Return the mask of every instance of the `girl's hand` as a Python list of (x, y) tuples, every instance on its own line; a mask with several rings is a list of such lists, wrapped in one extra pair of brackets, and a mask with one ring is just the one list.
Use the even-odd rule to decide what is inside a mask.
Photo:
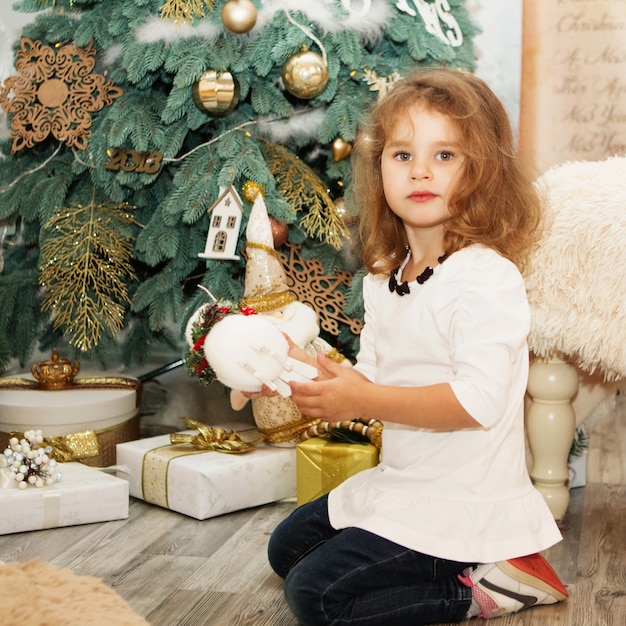
[(314, 418), (321, 418), (331, 421), (338, 421), (355, 419), (366, 413), (363, 409), (365, 395), (368, 387), (371, 383), (361, 374), (354, 369), (345, 367), (320, 354), (317, 358), (317, 364), (319, 375), (315, 381), (307, 383), (291, 382), (292, 399), (304, 415)]

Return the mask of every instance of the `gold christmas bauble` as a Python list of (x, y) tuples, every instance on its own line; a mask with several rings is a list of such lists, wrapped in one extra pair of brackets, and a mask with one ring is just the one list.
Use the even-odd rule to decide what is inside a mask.
[(257, 17), (257, 10), (255, 5), (249, 0), (228, 0), (222, 8), (221, 17), (223, 23), (226, 28), (231, 31), (238, 34), (247, 33), (253, 28), (256, 23)]
[(322, 57), (316, 53), (305, 49), (291, 56), (282, 68), (282, 78), (286, 89), (293, 95), (299, 98), (306, 99), (311, 99), (321, 94), (327, 86), (328, 80), (328, 69)]
[(338, 162), (346, 158), (351, 155), (352, 149), (352, 145), (341, 138), (336, 138), (333, 142), (332, 147), (333, 161)]
[(239, 86), (230, 72), (217, 72), (214, 70), (207, 70), (193, 86), (192, 93), (195, 104), (203, 111), (216, 116), (223, 115), (229, 112), (235, 108), (239, 99)]

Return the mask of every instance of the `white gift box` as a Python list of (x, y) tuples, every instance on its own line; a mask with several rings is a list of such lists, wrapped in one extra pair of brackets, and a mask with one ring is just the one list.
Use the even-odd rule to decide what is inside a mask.
[[(130, 495), (200, 520), (296, 496), (296, 448), (273, 447), (263, 444), (248, 452), (241, 454), (230, 454), (213, 451), (198, 451), (190, 444), (171, 445), (169, 434), (117, 444), (117, 462), (128, 470), (130, 478)], [(236, 425), (220, 425), (223, 429), (238, 432), (251, 427), (245, 424), (240, 431)], [(182, 431), (192, 434), (198, 431)]]
[(16, 486), (0, 489), (0, 534), (5, 534), (129, 518), (129, 489), (127, 481), (81, 463), (62, 463), (57, 466), (62, 475), (61, 480), (50, 486), (39, 488), (30, 486), (25, 489), (20, 489)]
[[(41, 430), (44, 437), (62, 437), (92, 431), (98, 443), (99, 451), (97, 456), (76, 459), (85, 464), (95, 466), (107, 466), (115, 464), (115, 445), (119, 442), (133, 440), (139, 437), (139, 412), (141, 384), (136, 378), (116, 376), (98, 376), (83, 378), (79, 376), (76, 384), (69, 388), (49, 390), (26, 386), (11, 388), (6, 382), (14, 379), (0, 377), (0, 448), (6, 446), (10, 433), (31, 430)], [(25, 375), (22, 380), (35, 382), (31, 375)], [(81, 381), (93, 381), (93, 384), (81, 384)]]

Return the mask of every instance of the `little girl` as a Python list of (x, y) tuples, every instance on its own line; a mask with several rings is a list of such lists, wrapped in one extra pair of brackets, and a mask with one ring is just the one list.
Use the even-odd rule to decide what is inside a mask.
[[(556, 574), (539, 553), (562, 539), (546, 503), (530, 482), (525, 463), (523, 402), (528, 372), (529, 309), (520, 269), (538, 238), (542, 215), (531, 177), (515, 154), (511, 126), (499, 100), (481, 79), (462, 71), (422, 70), (399, 82), (377, 104), (355, 147), (353, 188), (361, 211), (362, 258), (369, 273), (364, 280), (365, 321), (355, 368), (345, 368), (319, 355), (316, 381), (291, 384), (293, 399), (304, 415), (336, 421), (364, 416), (385, 422), (380, 464), (357, 474), (320, 499), (299, 507), (273, 531), (269, 545), (270, 564), (284, 580), (286, 601), (303, 625), (347, 624), (392, 626), (462, 621), (475, 615), (488, 618), (537, 605), (559, 602), (569, 595)], [(308, 358), (293, 346), (292, 355)]]

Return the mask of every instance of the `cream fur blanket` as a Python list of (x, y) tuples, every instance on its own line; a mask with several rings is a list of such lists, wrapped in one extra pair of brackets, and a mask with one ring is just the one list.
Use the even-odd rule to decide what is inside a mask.
[(59, 568), (35, 559), (25, 563), (13, 562), (4, 564), (0, 561), (0, 624), (38, 626), (148, 626), (148, 622), (133, 611), (126, 602), (98, 578), (77, 575), (67, 569)]
[(626, 157), (613, 157), (603, 161), (591, 162), (571, 162), (549, 169), (536, 183), (544, 198), (547, 226), (539, 247), (525, 276), (532, 314), (532, 323), (529, 341), (531, 350), (538, 356), (546, 357), (556, 352), (562, 354), (581, 369), (589, 373), (600, 372), (606, 380), (616, 380), (626, 377)]

